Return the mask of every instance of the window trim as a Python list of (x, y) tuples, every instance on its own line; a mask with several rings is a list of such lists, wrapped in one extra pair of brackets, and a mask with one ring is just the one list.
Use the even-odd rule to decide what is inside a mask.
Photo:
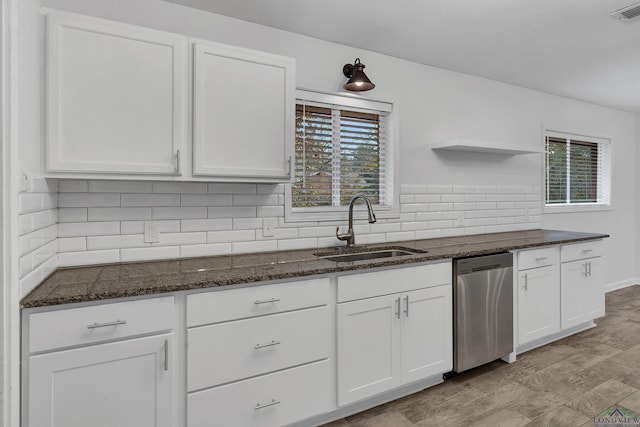
[[(390, 186), (392, 193), (389, 206), (373, 205), (376, 216), (381, 219), (390, 218), (398, 218), (400, 214), (399, 192), (400, 188), (399, 181), (399, 102), (395, 100), (386, 100), (382, 98), (372, 98), (358, 94), (324, 91), (297, 87), (296, 92), (296, 100), (303, 99), (313, 102), (319, 102), (325, 104), (331, 104), (349, 108), (388, 112), (391, 163), (393, 170), (391, 174), (392, 182)], [(332, 206), (301, 208), (292, 208), (292, 184), (288, 182), (285, 186), (285, 213), (284, 218), (285, 222), (326, 221), (346, 220), (348, 216), (348, 208), (344, 206)], [(366, 218), (366, 213), (360, 209), (354, 209), (354, 218)]]
[[(606, 135), (595, 132), (586, 132), (582, 131), (574, 132), (565, 130), (559, 131), (552, 128), (543, 126), (542, 142), (543, 150), (543, 155), (541, 168), (542, 196), (541, 201), (544, 214), (576, 213), (585, 212), (590, 212), (609, 211), (613, 210), (613, 156), (614, 138), (610, 135)], [(608, 165), (602, 165), (609, 169), (601, 172), (607, 182), (604, 185), (602, 190), (607, 196), (608, 202), (595, 202), (564, 204), (547, 204), (546, 201), (546, 136), (567, 139), (575, 139), (581, 141), (608, 145)]]

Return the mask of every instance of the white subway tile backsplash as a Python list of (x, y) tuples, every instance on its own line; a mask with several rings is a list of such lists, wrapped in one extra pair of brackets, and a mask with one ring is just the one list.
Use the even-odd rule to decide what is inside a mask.
[(262, 229), (263, 225), (263, 221), (262, 218), (235, 218), (232, 220), (233, 228), (234, 230), (253, 229)]
[(232, 253), (231, 243), (219, 243), (217, 244), (189, 245), (183, 246), (180, 247), (180, 257), (196, 257), (207, 256), (224, 255)]
[(160, 259), (180, 258), (180, 246), (167, 246), (165, 247), (132, 248), (126, 249), (120, 249), (120, 258), (122, 262), (142, 261)]
[(283, 206), (257, 206), (257, 216), (261, 218), (270, 217), (284, 217), (285, 210)]
[(58, 218), (59, 222), (84, 222), (88, 220), (88, 208), (58, 208)]
[(150, 244), (144, 242), (144, 236), (141, 234), (136, 234), (132, 235), (123, 235), (101, 236), (89, 236), (86, 238), (87, 250), (89, 251), (107, 249), (113, 249), (135, 247), (141, 247), (150, 246)]
[(232, 202), (232, 196), (225, 194), (181, 194), (181, 206), (231, 206)]
[(88, 181), (88, 191), (91, 192), (116, 193), (150, 193), (152, 190), (152, 182), (144, 181)]
[(232, 197), (232, 202), (233, 206), (249, 206), (272, 205), (278, 205), (278, 195), (270, 194), (259, 194), (254, 195), (238, 194), (234, 194)]
[(59, 193), (58, 198), (58, 206), (63, 208), (70, 207), (113, 207), (120, 206), (120, 193)]
[(207, 244), (207, 232), (182, 232), (180, 233), (160, 233), (160, 242), (156, 243), (153, 243), (153, 246), (177, 246), (181, 245), (202, 244)]
[(218, 194), (257, 194), (257, 184), (233, 183), (214, 183), (208, 185), (208, 192)]
[(134, 207), (136, 208), (119, 207), (114, 208), (88, 208), (88, 221), (113, 221), (136, 220), (150, 220), (152, 215), (152, 209), (148, 207), (144, 208)]
[(71, 237), (67, 238), (58, 238), (58, 252), (72, 252), (83, 251), (87, 250), (87, 237)]
[(210, 231), (231, 230), (233, 227), (233, 221), (230, 217), (225, 219), (189, 219), (181, 220), (181, 226), (180, 231), (184, 232), (199, 231)]
[(208, 218), (223, 218), (256, 217), (256, 206), (246, 206), (242, 207), (238, 206), (236, 207), (211, 207), (207, 208), (208, 212)]
[(202, 219), (207, 218), (207, 207), (152, 207), (152, 219), (156, 220), (167, 219)]
[(292, 250), (310, 248), (317, 247), (317, 238), (303, 238), (305, 239), (277, 240), (277, 246), (278, 250)]
[(153, 182), (152, 191), (154, 193), (174, 193), (178, 194), (191, 193), (207, 193), (208, 188), (206, 183), (177, 182)]
[(44, 203), (43, 200), (43, 194), (27, 193), (20, 193), (18, 202), (19, 204), (19, 213), (24, 213), (42, 211)]
[(135, 194), (123, 193), (121, 196), (122, 206), (145, 207), (165, 207), (180, 206), (180, 194)]
[(60, 253), (58, 255), (58, 262), (59, 266), (89, 265), (120, 262), (120, 249), (112, 249), (107, 250), (84, 251)]
[(213, 231), (207, 232), (207, 243), (219, 243), (228, 242), (247, 241), (251, 241), (255, 240), (256, 235), (255, 230), (233, 230), (231, 231)]
[(71, 192), (84, 192), (84, 193), (88, 192), (88, 182), (83, 180), (60, 180), (58, 183), (58, 192), (62, 193)]
[(234, 242), (230, 244), (232, 247), (231, 252), (235, 254), (242, 253), (262, 252), (267, 251), (273, 251), (278, 250), (278, 240), (264, 240), (262, 241)]
[(120, 234), (120, 223), (116, 221), (111, 221), (107, 222), (88, 222), (58, 223), (58, 237), (76, 237), (85, 236), (108, 235)]
[[(121, 221), (121, 234), (144, 234), (144, 221)], [(180, 220), (154, 220), (153, 222), (158, 225), (160, 233), (166, 233), (179, 232), (181, 231)]]
[[(130, 261), (254, 252), (344, 246), (335, 237), (336, 225), (346, 232), (346, 220), (286, 222), (284, 218), (285, 210), (284, 200), (285, 184), (212, 183), (76, 180), (40, 180), (31, 184), (32, 192), (20, 194), (19, 228), (21, 257), (20, 262), (21, 288), (28, 289), (44, 277), (44, 265), (50, 270), (56, 266), (96, 264), (108, 262)], [(358, 244), (377, 243), (537, 228), (541, 226), (542, 194), (539, 187), (406, 184), (401, 186), (399, 217), (393, 218), (380, 218), (376, 224), (367, 224), (362, 209), (358, 209), (354, 226)], [(144, 221), (155, 221), (160, 229), (160, 243), (144, 243)], [(263, 218), (277, 218), (277, 227), (271, 236), (263, 236)]]

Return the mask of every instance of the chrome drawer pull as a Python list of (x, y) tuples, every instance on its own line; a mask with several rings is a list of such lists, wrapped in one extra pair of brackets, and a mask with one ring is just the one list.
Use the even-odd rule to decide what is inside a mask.
[(279, 341), (272, 340), (271, 342), (263, 344), (256, 344), (254, 347), (255, 350), (268, 347), (279, 345), (282, 343)]
[(547, 257), (538, 257), (534, 259), (537, 261), (543, 261), (547, 259)]
[(118, 320), (110, 322), (101, 323), (97, 323), (97, 322), (93, 324), (87, 325), (87, 329), (94, 329), (98, 328), (114, 326), (123, 325), (127, 323), (126, 320), (122, 320), (118, 319)]
[(262, 300), (256, 300), (254, 303), (255, 305), (271, 303), (278, 302), (280, 301), (280, 298), (270, 298), (272, 299)]
[(591, 249), (583, 249), (582, 252), (584, 253), (588, 253), (594, 251)]
[(268, 407), (280, 404), (281, 402), (278, 400), (272, 399), (272, 401), (264, 404), (260, 404), (258, 403), (254, 408), (254, 410), (259, 410)]
[(169, 365), (168, 367), (169, 361), (169, 354), (168, 339), (165, 339), (164, 346), (164, 370), (167, 371), (168, 371)]

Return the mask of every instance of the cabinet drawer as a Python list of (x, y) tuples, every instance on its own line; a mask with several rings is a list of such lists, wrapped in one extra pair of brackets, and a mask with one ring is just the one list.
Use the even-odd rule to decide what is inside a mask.
[(545, 248), (522, 251), (518, 253), (518, 269), (522, 270), (553, 265), (558, 263), (558, 248), (554, 246)]
[(173, 329), (174, 297), (157, 298), (108, 304), (31, 314), (29, 318), (29, 352), (35, 352), (92, 343), (143, 334)]
[(253, 319), (248, 319), (190, 329), (188, 333), (188, 390), (192, 391), (265, 373), (329, 357), (330, 341), (330, 309), (325, 306), (300, 311), (284, 313)]
[(580, 243), (564, 245), (561, 248), (561, 262), (567, 262), (582, 259), (597, 257), (603, 255), (603, 249), (601, 239), (596, 241), (592, 241)]
[(332, 409), (330, 401), (331, 378), (333, 374), (328, 360), (323, 361), (211, 389), (189, 394), (188, 399), (188, 427), (209, 427), (213, 426), (242, 427), (277, 427), (285, 425), (326, 412)]
[(206, 293), (192, 294), (187, 297), (187, 323), (188, 327), (227, 321), (312, 307), (329, 304), (329, 278), (307, 280), (229, 290), (216, 291)]
[(355, 274), (338, 277), (338, 302), (342, 302), (407, 291), (422, 288), (450, 284), (452, 280), (452, 268), (451, 261), (419, 266), (376, 271), (377, 272)]

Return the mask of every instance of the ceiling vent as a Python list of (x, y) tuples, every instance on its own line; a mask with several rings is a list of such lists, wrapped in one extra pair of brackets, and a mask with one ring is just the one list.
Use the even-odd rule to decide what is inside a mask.
[(621, 21), (627, 21), (636, 18), (640, 16), (640, 2), (635, 4), (631, 5), (611, 13), (611, 16)]

